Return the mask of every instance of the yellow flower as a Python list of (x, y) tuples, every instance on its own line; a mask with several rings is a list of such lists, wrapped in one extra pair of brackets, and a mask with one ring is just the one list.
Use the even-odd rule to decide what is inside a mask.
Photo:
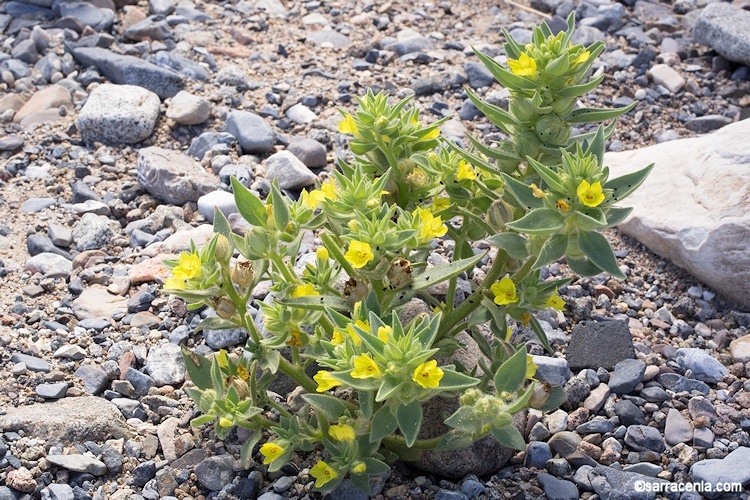
[(527, 362), (525, 378), (530, 380), (533, 379), (538, 367), (533, 361), (533, 360), (532, 356), (528, 355), (527, 356)]
[(512, 72), (517, 75), (522, 76), (534, 77), (536, 74), (537, 66), (536, 61), (525, 53), (521, 53), (520, 57), (516, 60), (512, 59), (508, 59), (508, 64)]
[(320, 201), (323, 201), (325, 199), (336, 199), (336, 186), (333, 179), (329, 177), (329, 179), (322, 183), (319, 191), (316, 191), (321, 194), (318, 196), (322, 197)]
[(443, 197), (436, 197), (433, 201), (433, 210), (435, 211), (439, 211), (444, 209), (450, 206), (451, 202), (449, 198)]
[(355, 324), (347, 324), (347, 331), (356, 346), (358, 346), (361, 344), (362, 340), (358, 333), (354, 330), (354, 326), (355, 326), (369, 333), (370, 333), (370, 326), (368, 321), (356, 320)]
[(556, 203), (556, 207), (562, 211), (566, 213), (569, 209), (569, 204), (563, 200), (559, 199)]
[(437, 367), (437, 360), (430, 360), (425, 363), (423, 363), (416, 368), (413, 375), (413, 380), (424, 388), (437, 388), (444, 374), (443, 370)]
[(424, 171), (418, 168), (414, 168), (411, 173), (409, 173), (406, 177), (407, 182), (417, 187), (422, 187), (426, 185), (428, 181), (428, 178)]
[(339, 132), (347, 134), (351, 134), (356, 135), (358, 131), (353, 115), (345, 114), (344, 119), (338, 122)]
[(590, 57), (590, 52), (587, 50), (578, 55), (580, 56), (578, 56), (573, 62), (573, 64), (577, 64), (586, 62)]
[(329, 254), (328, 250), (324, 247), (319, 247), (321, 248), (316, 249), (316, 257), (321, 260), (326, 261), (329, 259)]
[(310, 193), (304, 188), (301, 193), (300, 199), (303, 205), (312, 210), (315, 210), (319, 204), (319, 200), (312, 194), (318, 192), (317, 190), (314, 190)]
[(311, 283), (307, 283), (305, 284), (296, 286), (294, 290), (291, 294), (291, 298), (296, 298), (308, 296), (315, 296), (319, 294)]
[(476, 180), (477, 176), (473, 169), (471, 164), (461, 159), (458, 166), (457, 176), (457, 180)]
[(387, 343), (391, 337), (393, 333), (393, 331), (391, 327), (386, 325), (387, 326), (382, 326), (378, 328), (377, 332), (377, 336), (382, 342)]
[(533, 192), (533, 196), (536, 198), (543, 198), (547, 196), (547, 193), (538, 187), (536, 184), (532, 183), (529, 187), (531, 188)]
[(363, 267), (375, 258), (370, 245), (367, 243), (354, 240), (350, 243), (349, 248), (344, 257), (354, 268), (358, 269)]
[(199, 256), (194, 253), (183, 252), (180, 257), (177, 266), (172, 269), (172, 275), (183, 280), (192, 279), (201, 276), (201, 261)]
[(333, 377), (329, 371), (320, 370), (313, 378), (315, 382), (317, 382), (318, 386), (316, 390), (318, 392), (325, 392), (335, 387), (342, 385), (342, 382), (337, 379)]
[(420, 237), (423, 242), (431, 241), (433, 238), (445, 235), (447, 231), (447, 227), (442, 223), (441, 216), (435, 217), (429, 209), (424, 209), (418, 206), (417, 211), (419, 215), (421, 224), (420, 227)]
[(367, 354), (363, 354), (354, 358), (354, 369), (351, 373), (351, 377), (360, 379), (373, 378), (380, 378), (381, 374), (380, 369), (374, 360)]
[(233, 422), (229, 419), (225, 417), (221, 417), (219, 420), (219, 425), (224, 428), (231, 427), (233, 426)]
[(164, 287), (166, 289), (184, 290), (186, 286), (186, 280), (180, 278), (176, 276), (171, 276), (165, 280)]
[(565, 311), (565, 303), (562, 298), (558, 295), (556, 290), (554, 294), (549, 297), (545, 303), (545, 306), (553, 308), (559, 311)]
[(440, 130), (437, 128), (431, 131), (423, 137), (424, 140), (428, 140), (437, 138), (440, 134)]
[(582, 180), (577, 189), (577, 194), (580, 201), (585, 205), (589, 207), (596, 207), (604, 201), (605, 197), (602, 190), (601, 182), (597, 181), (592, 186), (587, 180)]
[(350, 426), (345, 424), (339, 425), (331, 425), (329, 428), (329, 433), (335, 440), (340, 441), (353, 441), (355, 438), (355, 432), (354, 428)]
[(340, 345), (344, 343), (346, 336), (345, 338), (345, 333), (340, 330), (335, 330), (333, 334), (332, 335), (331, 343), (335, 345)]
[(366, 465), (364, 462), (360, 462), (351, 469), (353, 473), (358, 474), (364, 473), (366, 470)]
[(328, 464), (323, 461), (318, 461), (316, 465), (310, 469), (310, 475), (316, 479), (315, 487), (320, 488), (340, 475), (332, 468)]
[(268, 442), (260, 447), (260, 452), (264, 457), (263, 463), (267, 465), (280, 457), (285, 453), (285, 449), (281, 446), (276, 443), (272, 442)]
[(515, 283), (507, 276), (491, 286), (491, 290), (495, 296), (494, 302), (499, 305), (506, 305), (518, 301), (518, 298)]

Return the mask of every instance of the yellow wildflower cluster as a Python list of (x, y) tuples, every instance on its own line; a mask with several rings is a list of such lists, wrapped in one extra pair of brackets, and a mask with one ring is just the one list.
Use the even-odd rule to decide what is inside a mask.
[(184, 290), (188, 280), (194, 279), (200, 277), (202, 270), (202, 265), (201, 260), (198, 254), (194, 253), (183, 252), (179, 258), (178, 265), (173, 268), (171, 272), (171, 276), (165, 281), (165, 288), (169, 289)]

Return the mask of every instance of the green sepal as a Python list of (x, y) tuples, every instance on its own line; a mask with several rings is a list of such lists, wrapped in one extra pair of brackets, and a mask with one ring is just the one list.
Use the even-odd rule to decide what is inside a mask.
[(215, 415), (202, 415), (195, 418), (194, 418), (190, 421), (190, 425), (194, 427), (198, 427), (205, 424), (212, 422), (216, 417)]
[[(493, 159), (511, 162), (519, 162), (520, 158), (514, 153), (501, 149), (501, 147), (492, 148), (486, 146), (473, 137), (470, 133), (466, 135), (474, 147), (480, 152)], [(511, 169), (506, 173), (512, 173)]]
[(533, 266), (533, 269), (539, 269), (558, 260), (564, 256), (567, 246), (568, 235), (559, 233), (552, 236), (545, 241), (537, 258)]
[(358, 391), (358, 398), (360, 409), (364, 417), (368, 420), (372, 418), (374, 406), (374, 391)]
[(603, 74), (595, 78), (584, 84), (575, 85), (563, 88), (557, 91), (556, 94), (561, 97), (569, 98), (582, 96), (595, 88), (603, 81), (605, 75)]
[(491, 432), (495, 439), (501, 444), (509, 448), (519, 450), (523, 450), (527, 447), (523, 437), (513, 424), (510, 424), (499, 428), (492, 428)]
[(537, 161), (530, 157), (527, 157), (527, 161), (539, 175), (540, 177), (549, 188), (559, 193), (565, 193), (566, 190), (564, 186), (560, 183), (558, 175), (549, 167)]
[(525, 259), (528, 255), (527, 245), (528, 241), (527, 239), (520, 235), (515, 233), (500, 233), (487, 238), (486, 240), (491, 244), (496, 246), (506, 251), (510, 257), (519, 260)]
[(215, 207), (214, 211), (213, 228), (213, 232), (223, 235), (231, 244), (233, 240), (232, 235), (232, 231), (228, 220), (222, 211), (217, 207)]
[(396, 411), (396, 418), (399, 428), (405, 439), (407, 447), (412, 447), (417, 438), (423, 417), (423, 411), (420, 401), (413, 401), (407, 404), (403, 404), (399, 405)]
[(531, 211), (517, 221), (507, 223), (507, 227), (517, 231), (529, 234), (544, 235), (554, 233), (558, 231), (563, 227), (565, 220), (563, 216), (556, 210), (548, 208), (538, 208)]
[(371, 426), (371, 430), (369, 440), (372, 443), (379, 442), (385, 437), (395, 432), (398, 426), (398, 422), (388, 406), (383, 406), (374, 414)]
[(581, 249), (588, 258), (592, 262), (598, 267), (618, 278), (625, 279), (625, 276), (620, 269), (615, 256), (610, 246), (605, 237), (598, 233), (594, 232), (584, 232), (579, 234), (578, 241)]
[(586, 258), (571, 258), (570, 256), (566, 257), (566, 261), (571, 270), (577, 274), (584, 276), (594, 276), (604, 271), (598, 267), (592, 262)]
[(523, 344), (516, 352), (499, 367), (494, 376), (493, 380), (498, 394), (504, 392), (515, 393), (522, 385), (525, 377), (527, 366), (527, 355), (525, 346)]
[(535, 334), (542, 345), (548, 352), (554, 352), (548, 340), (545, 332), (535, 315), (531, 314), (530, 317), (530, 325)]
[(632, 110), (638, 103), (637, 101), (622, 108), (611, 109), (591, 108), (581, 108), (573, 110), (563, 118), (569, 123), (590, 123), (613, 119), (622, 115)]
[(253, 226), (267, 228), (267, 219), (268, 215), (265, 206), (262, 201), (240, 182), (235, 177), (231, 177), (231, 183), (236, 205), (239, 212), (246, 221)]
[(395, 393), (399, 391), (403, 386), (405, 382), (404, 380), (400, 380), (393, 376), (386, 376), (382, 378), (380, 386), (377, 394), (375, 398), (375, 402), (382, 402), (386, 400)]
[(240, 456), (242, 465), (246, 470), (250, 468), (253, 464), (252, 452), (255, 447), (262, 437), (262, 433), (256, 430), (248, 437), (242, 445), (240, 452)]
[(323, 394), (303, 394), (302, 398), (313, 407), (330, 422), (337, 422), (339, 418), (346, 412), (346, 407), (338, 398)]
[(653, 168), (654, 164), (652, 164), (641, 170), (613, 179), (608, 180), (603, 187), (606, 189), (611, 189), (613, 193), (612, 196), (617, 203), (628, 196), (642, 184)]
[(193, 384), (200, 389), (204, 390), (212, 387), (211, 376), (211, 362), (209, 359), (202, 355), (189, 350), (183, 346), (181, 347), (182, 356), (185, 362), (187, 372)]

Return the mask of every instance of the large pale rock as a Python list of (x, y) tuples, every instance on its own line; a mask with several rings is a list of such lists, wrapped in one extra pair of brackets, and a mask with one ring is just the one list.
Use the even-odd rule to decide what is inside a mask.
[(64, 87), (60, 85), (53, 85), (38, 91), (20, 108), (14, 116), (14, 122), (18, 123), (27, 117), (39, 112), (52, 109), (56, 109), (63, 105), (71, 105), (72, 103), (70, 92)]
[(621, 204), (634, 207), (633, 213), (619, 227), (625, 233), (637, 239), (651, 250), (685, 269), (711, 287), (743, 305), (750, 306), (750, 164), (750, 120), (745, 120), (727, 126), (714, 133), (702, 137), (672, 141), (634, 151), (607, 153), (605, 163), (610, 169), (610, 177), (617, 177), (655, 163), (655, 168), (641, 187)]
[(101, 142), (109, 145), (132, 144), (142, 141), (151, 135), (158, 119), (160, 107), (160, 98), (154, 93), (141, 87), (129, 85), (102, 84), (93, 91), (81, 110), (78, 119), (78, 127), (82, 138), (86, 143)]
[(79, 443), (90, 441), (102, 442), (109, 439), (129, 438), (129, 431), (121, 413), (116, 406), (102, 397), (65, 398), (54, 402), (16, 407), (8, 406), (6, 415), (0, 415), (0, 427), (4, 432), (23, 430), (27, 435), (46, 440), (52, 439), (66, 444)]
[(137, 162), (137, 178), (139, 182), (150, 194), (163, 201), (177, 205), (182, 205), (189, 201), (197, 201), (202, 195), (220, 188), (219, 180), (208, 173), (197, 163), (191, 158), (181, 152), (155, 147), (149, 147), (140, 150)]
[(696, 41), (711, 47), (728, 60), (744, 64), (750, 66), (750, 12), (730, 3), (717, 2), (708, 4), (702, 11), (693, 30), (693, 36)]
[(88, 318), (98, 318), (107, 319), (111, 318), (114, 313), (119, 311), (128, 312), (127, 299), (118, 295), (114, 295), (109, 293), (106, 288), (100, 285), (93, 285), (83, 291), (80, 296), (73, 301), (73, 309), (78, 319), (81, 320)]

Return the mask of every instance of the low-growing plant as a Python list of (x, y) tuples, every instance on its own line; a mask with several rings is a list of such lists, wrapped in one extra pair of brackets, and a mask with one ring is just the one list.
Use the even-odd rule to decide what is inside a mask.
[[(535, 29), (531, 43), (521, 46), (506, 33), (509, 70), (483, 53), (477, 55), (511, 94), (508, 111), (487, 103), (467, 88), (468, 97), (509, 139), (490, 146), (471, 136), (468, 150), (439, 137), (442, 120), (424, 126), (408, 98), (393, 104), (385, 94), (366, 93), (354, 115), (341, 111), (340, 131), (351, 135), (351, 161), (343, 161), (319, 187), (291, 200), (274, 183), (265, 202), (235, 179), (231, 179), (238, 211), (251, 227), (242, 235), (234, 233), (222, 212), (215, 211), (214, 236), (200, 251), (195, 247), (166, 264), (172, 269), (165, 290), (184, 299), (192, 311), (208, 306), (217, 314), (203, 320), (195, 331), (242, 327), (250, 335), (241, 357), (220, 351), (210, 359), (185, 349), (184, 355), (192, 386), (187, 389), (202, 413), (192, 424), (215, 422), (216, 435), (223, 439), (235, 425), (251, 430), (241, 452), (247, 466), (266, 429), (271, 436), (258, 450), (269, 470), (280, 469), (297, 450), (307, 451), (322, 447), (326, 456), (309, 470), (319, 490), (331, 489), (348, 476), (357, 487), (369, 492), (369, 477), (389, 470), (388, 462), (399, 456), (413, 459), (420, 451), (462, 449), (489, 434), (508, 448), (524, 449), (524, 439), (513, 423), (513, 415), (527, 408), (552, 409), (564, 401), (563, 389), (534, 379), (536, 369), (524, 346), (511, 343), (513, 325), (530, 326), (547, 349), (552, 350), (534, 311), (566, 307), (558, 291), (569, 279), (540, 279), (540, 269), (564, 257), (572, 270), (585, 276), (604, 272), (623, 277), (610, 247), (599, 231), (621, 222), (631, 210), (614, 206), (640, 185), (652, 167), (612, 180), (603, 164), (604, 144), (615, 123), (571, 137), (572, 125), (612, 119), (630, 109), (607, 110), (576, 107), (577, 99), (601, 82), (601, 77), (589, 80), (591, 65), (604, 46), (598, 42), (587, 48), (570, 43), (575, 21), (570, 16), (568, 31), (553, 35), (545, 23)], [(454, 395), (461, 405), (444, 423), (452, 429), (444, 435), (420, 440), (424, 402), (437, 395)], [(281, 373), (305, 390), (294, 410), (277, 400), (268, 388)], [(450, 361), (461, 346), (456, 335), (468, 331), (483, 354), (474, 368)], [(303, 259), (299, 251), (305, 233), (316, 232), (321, 245)], [(411, 320), (403, 312), (415, 298), (430, 306)], [(260, 282), (270, 282), (269, 297), (258, 304), (252, 294)], [(448, 263), (428, 265), (428, 255), (440, 248)], [(248, 311), (253, 303), (259, 310), (255, 316)]]

